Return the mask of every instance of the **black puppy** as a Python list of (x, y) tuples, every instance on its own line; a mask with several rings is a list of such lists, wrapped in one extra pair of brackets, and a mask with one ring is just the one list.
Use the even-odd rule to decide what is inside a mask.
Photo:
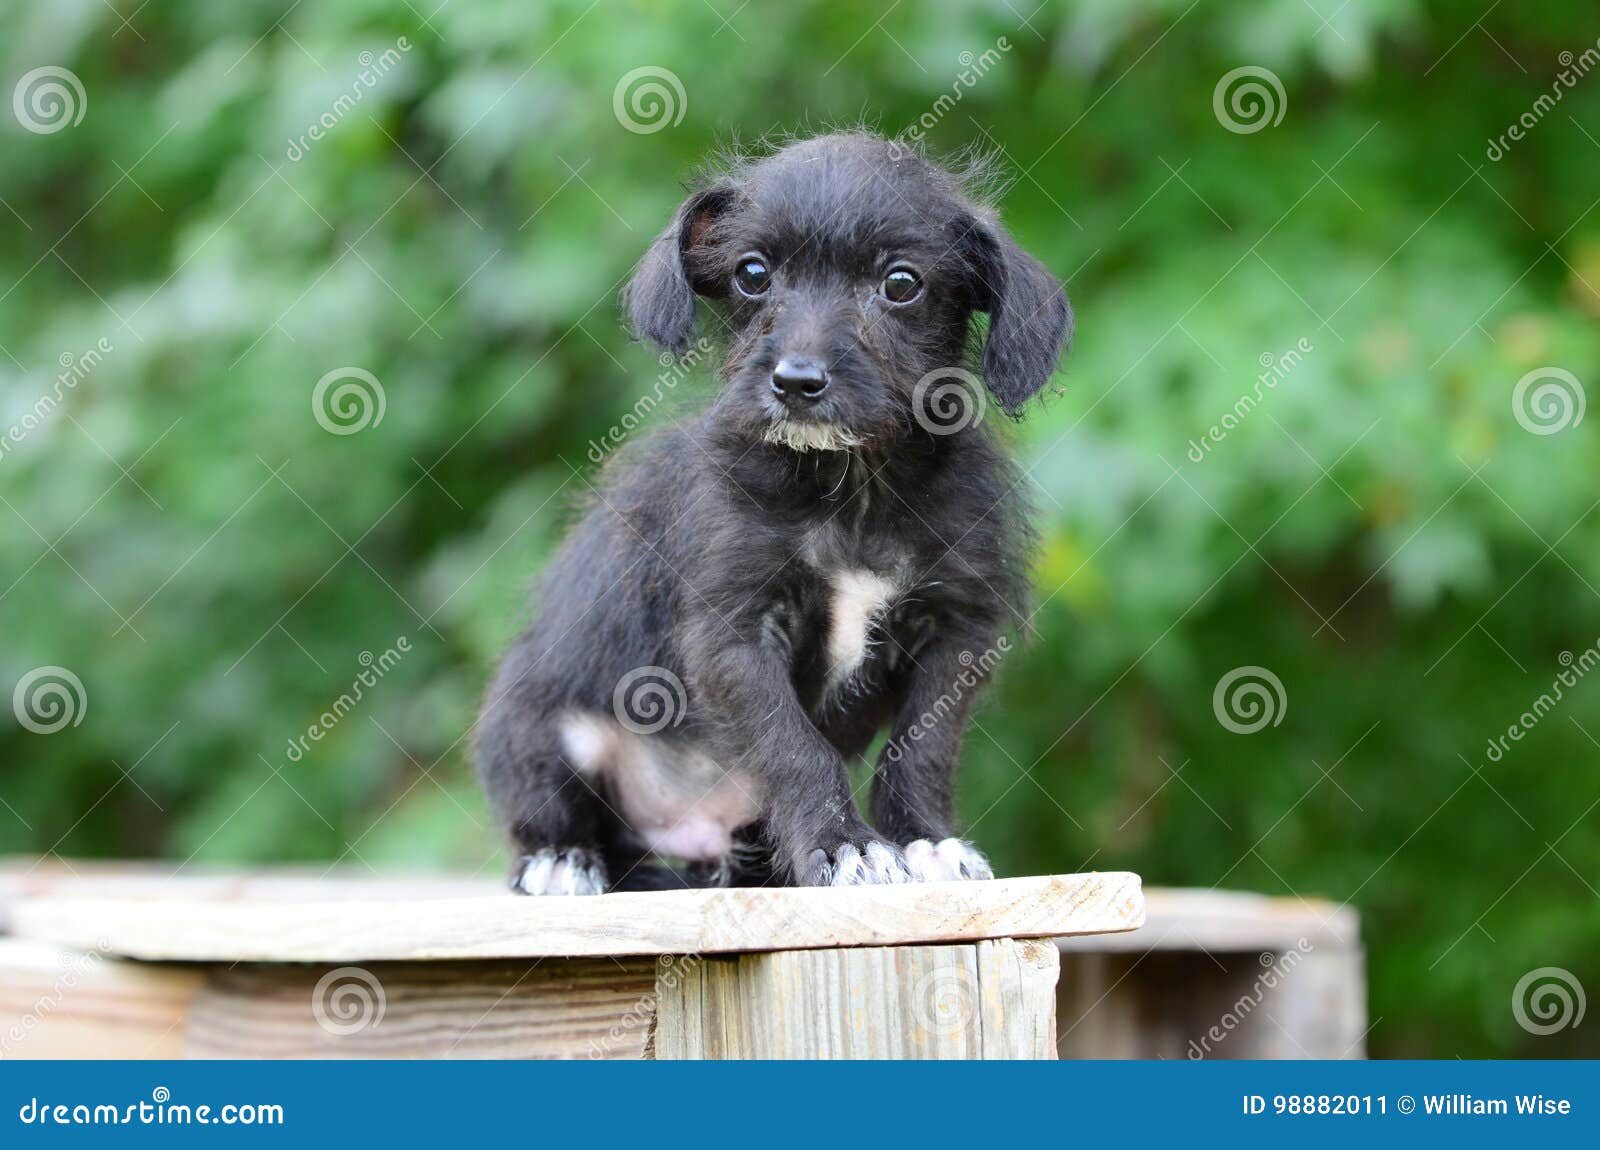
[[(698, 296), (711, 302), (726, 334), (722, 390), (706, 412), (656, 433), (605, 467), (597, 498), (547, 573), (537, 619), (515, 642), (490, 690), (479, 724), (478, 757), (485, 788), (521, 855), (511, 881), (523, 893), (554, 894), (711, 883), (829, 885), (991, 877), (984, 857), (953, 835), (952, 786), (972, 691), (1025, 609), (1028, 532), (1019, 478), (982, 421), (982, 391), (964, 388), (972, 313), (988, 313), (980, 374), (998, 403), (1011, 414), (1045, 385), (1072, 330), (1072, 311), (1058, 282), (1015, 244), (960, 180), (898, 144), (859, 132), (798, 141), (759, 158), (734, 161), (690, 196), (641, 262), (624, 298), (636, 335), (681, 353), (694, 337)], [(869, 823), (859, 815), (846, 766), (887, 726), (891, 735), (872, 776)]]

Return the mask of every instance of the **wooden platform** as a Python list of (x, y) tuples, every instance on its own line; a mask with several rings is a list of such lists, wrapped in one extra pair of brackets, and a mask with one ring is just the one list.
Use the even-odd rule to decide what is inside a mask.
[(625, 1058), (858, 1057), (1053, 1058), (1058, 936), (1133, 930), (1144, 920), (1139, 879), (1123, 873), (835, 889), (724, 889), (536, 899), (514, 897), (488, 883), (299, 873), (163, 873), (161, 869), (21, 862), (0, 868), (0, 905), (9, 939), (0, 940), (0, 1022), (15, 1020), (0, 1041), (0, 1054), (232, 1057), (574, 1057)]
[(1137, 875), (1110, 873), (961, 882), (835, 888), (723, 889), (611, 894), (578, 898), (521, 898), (499, 893), (439, 894), (375, 884), (277, 880), (267, 887), (220, 885), (203, 878), (142, 879), (107, 894), (90, 879), (58, 881), (49, 893), (17, 897), (9, 911), (13, 936), (147, 960), (285, 962), (338, 962), (732, 953), (1050, 937), (1131, 930), (1143, 923), (1143, 902)]
[(1114, 873), (832, 890), (714, 890), (557, 899), (512, 898), (491, 880), (285, 868), (262, 872), (29, 859), (0, 862), (0, 1057), (960, 1057), (1360, 1057), (1366, 1016), (1357, 917), (1347, 907), (1226, 892), (1143, 890), (1136, 876)]

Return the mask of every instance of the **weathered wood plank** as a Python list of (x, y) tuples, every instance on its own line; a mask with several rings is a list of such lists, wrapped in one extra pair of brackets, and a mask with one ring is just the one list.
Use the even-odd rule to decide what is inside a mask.
[(968, 944), (784, 952), (708, 958), (687, 964), (671, 982), (658, 977), (655, 1053), (659, 1059), (798, 1058), (856, 1059), (997, 1058), (1054, 1058), (1053, 1020), (1057, 952), (1051, 943), (1002, 939)]
[(165, 892), (137, 900), (54, 893), (18, 899), (10, 909), (11, 928), (17, 936), (149, 960), (277, 962), (357, 962), (479, 958), (701, 954), (1059, 936), (1136, 929), (1144, 919), (1139, 877), (1124, 872), (966, 882), (837, 888), (727, 889), (612, 894), (585, 898), (519, 898), (508, 895), (403, 898), (384, 890), (363, 899), (283, 901), (194, 897), (182, 877), (165, 879)]
[(982, 1019), (982, 1057), (986, 1059), (1035, 1059), (1056, 1057), (1055, 997), (1059, 974), (1060, 955), (1052, 940), (992, 940), (976, 944)]
[(1285, 951), (1304, 944), (1317, 949), (1354, 949), (1359, 947), (1359, 915), (1353, 908), (1325, 900), (1276, 897), (1234, 891), (1145, 888), (1146, 922), (1141, 930), (1128, 934), (1061, 939), (1063, 953), (1140, 953), (1156, 950), (1211, 952)]
[(95, 952), (77, 952), (41, 943), (0, 938), (0, 1058), (170, 1058), (182, 1055), (187, 1008), (205, 978), (202, 971), (191, 968), (160, 968), (122, 962)]
[(345, 1059), (431, 1058), (637, 1059), (644, 1057), (654, 1020), (656, 961), (644, 959), (543, 960), (420, 964), (375, 963), (365, 967), (244, 966), (214, 969), (190, 1009), (184, 1053), (190, 1058)]

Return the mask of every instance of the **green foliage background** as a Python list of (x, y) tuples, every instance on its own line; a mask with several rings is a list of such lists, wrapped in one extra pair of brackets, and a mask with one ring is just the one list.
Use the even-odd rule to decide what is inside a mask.
[[(1512, 388), (1527, 371), (1557, 365), (1600, 385), (1600, 74), (1584, 77), (1495, 163), (1485, 151), (1600, 34), (1592, 2), (1331, 1), (986, 3), (540, 3), (243, 0), (65, 0), (3, 7), (4, 92), (41, 64), (71, 67), (88, 96), (81, 124), (41, 136), (0, 120), (0, 436), (50, 390), (61, 355), (114, 348), (42, 425), (0, 457), (0, 688), (44, 664), (71, 668), (86, 688), (80, 725), (36, 735), (0, 707), (0, 850), (220, 862), (311, 861), (497, 869), (500, 849), (472, 780), (464, 740), (481, 686), (592, 469), (588, 447), (648, 392), (661, 366), (619, 331), (614, 291), (679, 198), (676, 181), (715, 144), (861, 119), (894, 134), (959, 89), (927, 135), (935, 153), (976, 142), (1004, 150), (1003, 213), (1021, 240), (1070, 281), (1080, 332), (1055, 391), (1015, 433), (1041, 508), (1038, 636), (1008, 661), (968, 743), (962, 810), (1002, 871), (1134, 868), (1152, 883), (1324, 896), (1359, 907), (1370, 952), (1372, 1051), (1380, 1055), (1599, 1054), (1594, 1024), (1536, 1039), (1513, 1022), (1511, 988), (1532, 967), (1563, 966), (1600, 993), (1600, 682), (1583, 682), (1496, 762), (1486, 749), (1600, 633), (1599, 416), (1541, 437), (1513, 418)], [(385, 388), (385, 418), (356, 435), (331, 436), (311, 417), (310, 391), (325, 371), (370, 369)], [(1272, 68), (1287, 91), (1282, 122), (1248, 135), (1224, 131), (1212, 109), (1219, 77), (1245, 63)], [(1213, 713), (1213, 686), (1241, 664), (1271, 668), (1287, 694), (1279, 725), (1235, 735)], [(687, 96), (681, 122), (636, 135), (612, 113), (617, 80), (642, 64), (671, 69)], [(1315, 349), (1201, 464), (1186, 454), (1276, 356), (1304, 337)], [(288, 744), (401, 635), (413, 648), (327, 737), (295, 762)], [(400, 36), (411, 49), (295, 163), (295, 140)], [(1010, 49), (969, 89), (956, 76), (1003, 35)]]

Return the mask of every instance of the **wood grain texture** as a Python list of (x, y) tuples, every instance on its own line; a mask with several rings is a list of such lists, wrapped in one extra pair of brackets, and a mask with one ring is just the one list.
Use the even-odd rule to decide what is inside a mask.
[(1049, 943), (1003, 939), (967, 944), (783, 952), (707, 958), (685, 966), (677, 979), (658, 978), (658, 1008), (654, 1052), (658, 1059), (905, 1059), (1054, 1058), (1053, 1021), (1057, 952)]
[(183, 876), (161, 879), (162, 889), (140, 899), (97, 897), (55, 892), (17, 898), (10, 908), (11, 929), (17, 936), (148, 960), (340, 963), (411, 960), (700, 954), (1061, 936), (1137, 929), (1144, 917), (1139, 877), (1114, 872), (963, 882), (838, 888), (730, 889), (628, 893), (580, 898), (521, 898), (512, 896), (408, 897), (390, 888), (374, 889), (364, 898), (267, 899), (224, 897), (194, 890)]
[(1231, 952), (1288, 951), (1302, 944), (1313, 949), (1357, 949), (1360, 944), (1359, 916), (1354, 908), (1325, 900), (1276, 897), (1233, 891), (1149, 888), (1145, 889), (1146, 919), (1144, 927), (1135, 933), (1060, 940), (1063, 953), (1172, 951)]
[(204, 972), (194, 968), (149, 967), (108, 958), (96, 952), (81, 953), (39, 943), (0, 938), (0, 1058), (170, 1058), (182, 1056), (186, 1011), (204, 979)]
[(345, 1059), (429, 1058), (637, 1059), (644, 1057), (655, 1020), (655, 960), (541, 960), (407, 964), (375, 963), (365, 967), (244, 966), (214, 969), (190, 1009), (184, 1054), (190, 1058)]

